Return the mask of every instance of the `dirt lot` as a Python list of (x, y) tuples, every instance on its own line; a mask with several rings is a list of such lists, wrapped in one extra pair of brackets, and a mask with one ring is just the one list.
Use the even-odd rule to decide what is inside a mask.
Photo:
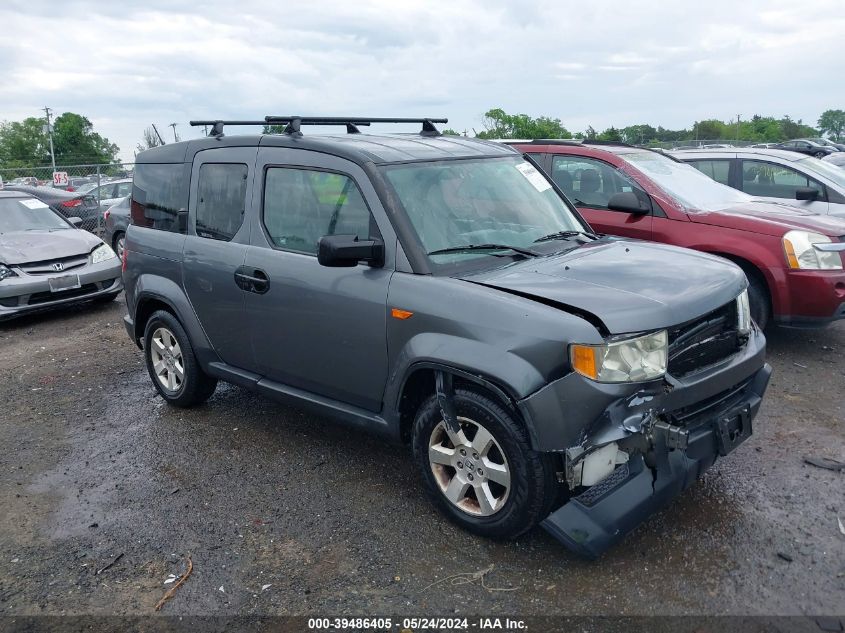
[[(839, 533), (837, 514), (845, 523), (845, 475), (803, 464), (804, 455), (845, 459), (845, 322), (821, 332), (775, 331), (769, 335), (769, 357), (776, 370), (753, 437), (680, 498), (597, 562), (580, 561), (540, 529), (513, 543), (490, 542), (464, 533), (442, 519), (424, 499), (407, 452), (223, 384), (207, 405), (187, 412), (168, 408), (156, 396), (143, 367), (141, 354), (129, 341), (120, 322), (125, 306), (116, 303), (0, 324), (0, 381), (3, 407), (0, 428), (0, 614), (148, 614), (191, 555), (194, 572), (161, 611), (170, 614), (480, 614), (845, 614), (845, 536)], [(454, 585), (448, 576), (492, 567), (484, 581)]]

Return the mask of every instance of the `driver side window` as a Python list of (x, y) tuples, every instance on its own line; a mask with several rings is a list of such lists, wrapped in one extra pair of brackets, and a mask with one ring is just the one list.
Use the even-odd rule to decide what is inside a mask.
[(611, 165), (599, 160), (579, 156), (563, 155), (554, 155), (552, 165), (552, 179), (576, 206), (606, 209), (609, 200), (615, 194), (625, 192), (635, 192), (638, 196), (642, 193), (640, 188), (627, 176)]
[(319, 239), (325, 235), (355, 235), (363, 240), (378, 234), (368, 208), (358, 187), (352, 179), (345, 175), (326, 171), (281, 167), (272, 167), (266, 171), (263, 220), (269, 239), (279, 249), (315, 255)]

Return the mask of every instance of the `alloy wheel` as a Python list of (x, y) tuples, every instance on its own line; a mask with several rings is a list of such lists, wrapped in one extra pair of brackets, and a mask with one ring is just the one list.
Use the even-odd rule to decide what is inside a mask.
[(433, 430), (429, 442), (428, 457), (432, 472), (441, 492), (451, 504), (470, 515), (485, 517), (494, 515), (505, 506), (511, 486), (510, 470), (503, 450), (491, 433), (479, 423), (464, 417), (458, 417), (460, 429), (456, 434), (441, 420)]
[(155, 374), (161, 386), (170, 392), (177, 392), (181, 387), (185, 379), (184, 361), (181, 349), (173, 333), (165, 327), (159, 327), (153, 333), (151, 340), (150, 354)]

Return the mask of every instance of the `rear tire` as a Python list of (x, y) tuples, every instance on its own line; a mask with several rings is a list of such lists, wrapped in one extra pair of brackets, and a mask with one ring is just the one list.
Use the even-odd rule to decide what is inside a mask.
[(433, 504), (449, 519), (466, 530), (486, 537), (512, 539), (528, 531), (548, 515), (558, 496), (559, 489), (552, 457), (532, 450), (525, 429), (512, 413), (495, 400), (480, 392), (460, 388), (455, 390), (454, 403), (462, 429), (458, 435), (447, 431), (435, 395), (430, 396), (420, 407), (414, 422), (412, 438), (414, 458), (422, 477), (426, 492)]
[(196, 358), (190, 341), (184, 329), (176, 317), (168, 312), (161, 310), (153, 313), (146, 323), (144, 337), (144, 353), (148, 372), (157, 391), (171, 405), (186, 408), (200, 404), (208, 399), (216, 389), (217, 381), (203, 372)]
[(117, 231), (114, 235), (112, 239), (112, 247), (118, 257), (122, 260), (123, 255), (123, 251), (125, 247), (125, 233), (121, 231)]

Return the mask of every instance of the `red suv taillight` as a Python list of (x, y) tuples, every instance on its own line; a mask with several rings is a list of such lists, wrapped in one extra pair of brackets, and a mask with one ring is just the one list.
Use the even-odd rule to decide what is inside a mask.
[(110, 210), (106, 210), (103, 215), (104, 220), (106, 220), (109, 218), (110, 214)]
[(68, 200), (60, 203), (62, 207), (71, 208), (81, 206), (83, 200), (79, 199), (71, 199), (73, 200)]

